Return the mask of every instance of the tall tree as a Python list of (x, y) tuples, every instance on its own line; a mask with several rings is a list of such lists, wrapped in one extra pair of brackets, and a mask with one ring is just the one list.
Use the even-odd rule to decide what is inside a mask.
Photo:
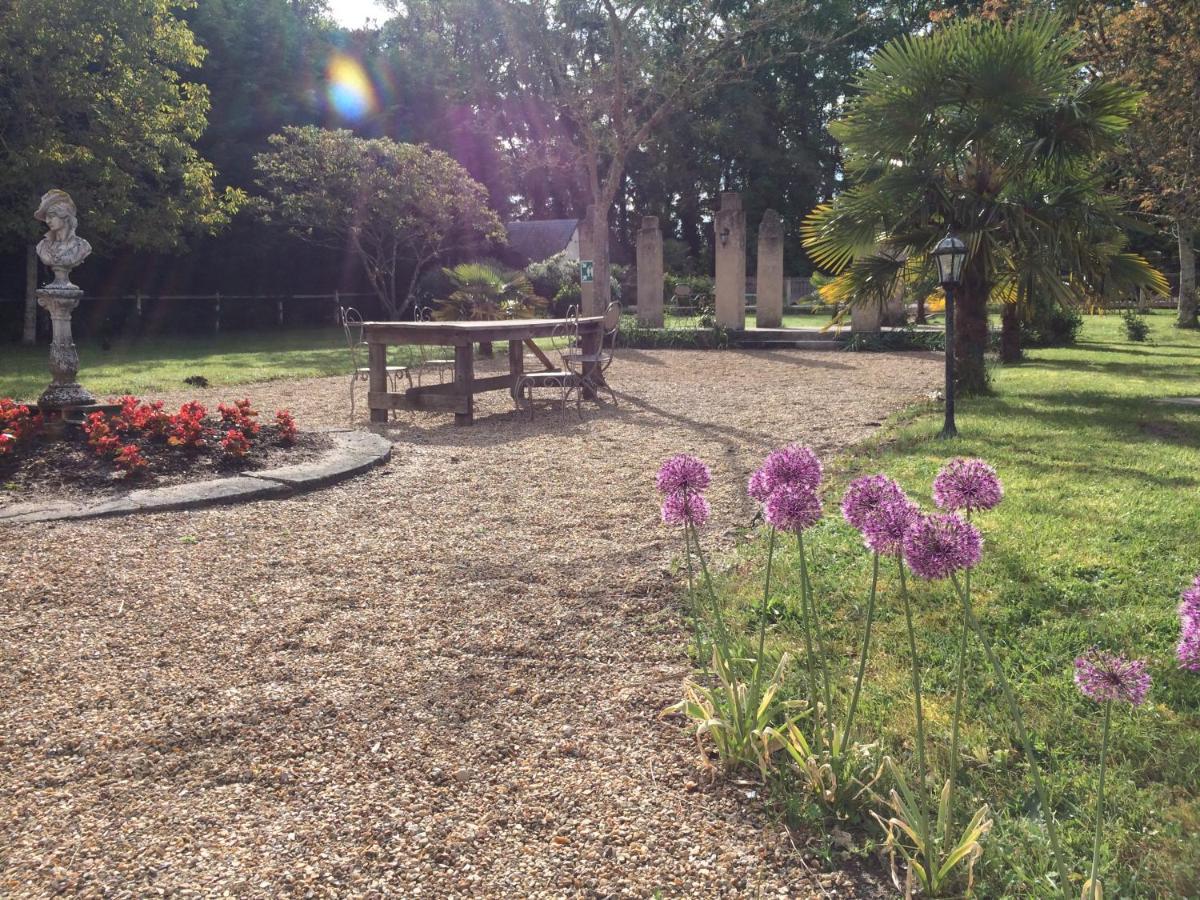
[(503, 240), (504, 233), (499, 220), (487, 204), (487, 191), (447, 154), (421, 146), (398, 143), (387, 138), (363, 139), (346, 130), (329, 130), (309, 126), (287, 128), (269, 139), (270, 149), (255, 158), (268, 216), (279, 220), (301, 238), (320, 246), (349, 250), (361, 264), (375, 293), (391, 317), (398, 319), (411, 302), (418, 279), (431, 263), (454, 249), (484, 240)]
[[(0, 246), (27, 246), (28, 285), (36, 284), (36, 223), (30, 216), (40, 194), (50, 187), (67, 188), (77, 203), (87, 236), (96, 243), (159, 250), (175, 248), (188, 231), (220, 228), (242, 199), (238, 191), (217, 192), (213, 185), (214, 169), (192, 146), (205, 128), (209, 96), (203, 87), (183, 80), (182, 71), (200, 65), (204, 55), (186, 24), (174, 15), (188, 0), (58, 0), (52, 3), (6, 0), (0, 4), (0, 218)], [(27, 290), (24, 341), (33, 342), (36, 311), (32, 290)]]
[(812, 213), (804, 225), (806, 247), (818, 264), (841, 273), (831, 289), (838, 298), (860, 302), (884, 302), (907, 271), (929, 267), (929, 251), (951, 229), (968, 243), (969, 251), (957, 297), (960, 327), (957, 332), (958, 389), (970, 394), (987, 389), (984, 355), (988, 339), (988, 301), (1028, 302), (1036, 293), (1066, 303), (1121, 287), (1146, 286), (1165, 292), (1166, 280), (1141, 257), (1126, 250), (1119, 204), (1104, 193), (1095, 169), (1099, 156), (1116, 145), (1136, 108), (1135, 91), (1087, 75), (1073, 59), (1081, 37), (1064, 33), (1060, 17), (1042, 14), (1020, 16), (1007, 23), (974, 19), (943, 26), (925, 36), (896, 39), (877, 52), (859, 79), (860, 92), (831, 131), (843, 146), (852, 187)]
[(1138, 115), (1111, 159), (1121, 188), (1140, 211), (1171, 223), (1177, 239), (1180, 265), (1177, 324), (1181, 327), (1197, 328), (1195, 241), (1200, 230), (1200, 0), (1149, 0), (1126, 7), (1100, 3), (1080, 4), (1080, 21), (1089, 31), (1094, 64), (1106, 77), (1144, 92)]
[(805, 33), (801, 25), (806, 5), (788, 0), (765, 0), (733, 5), (717, 0), (577, 0), (555, 4), (545, 0), (499, 0), (507, 32), (515, 43), (522, 80), (539, 88), (553, 109), (557, 125), (568, 136), (591, 203), (596, 240), (594, 268), (596, 303), (602, 309), (610, 297), (609, 222), (615, 200), (625, 185), (626, 168), (636, 150), (654, 142), (668, 118), (723, 85), (743, 80), (774, 57), (756, 51), (772, 34), (789, 27), (798, 42)]

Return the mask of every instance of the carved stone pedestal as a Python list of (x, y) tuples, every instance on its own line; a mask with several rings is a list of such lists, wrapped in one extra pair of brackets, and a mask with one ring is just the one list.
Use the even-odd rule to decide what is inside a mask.
[(73, 285), (50, 285), (38, 289), (37, 294), (38, 304), (49, 312), (52, 324), (52, 340), (49, 356), (49, 366), (52, 377), (51, 383), (39, 398), (38, 405), (43, 411), (59, 412), (65, 408), (94, 404), (95, 400), (76, 380), (79, 367), (79, 356), (74, 344), (71, 328), (71, 316), (84, 292)]

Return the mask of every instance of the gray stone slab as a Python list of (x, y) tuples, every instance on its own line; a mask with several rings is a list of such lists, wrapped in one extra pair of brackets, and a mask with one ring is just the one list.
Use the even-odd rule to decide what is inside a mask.
[(1157, 402), (1163, 404), (1184, 406), (1191, 407), (1200, 407), (1200, 397), (1173, 397), (1169, 398), (1160, 398)]
[(135, 491), (128, 498), (143, 511), (165, 511), (197, 507), (234, 500), (242, 501), (289, 494), (291, 489), (280, 483), (240, 476)]
[(382, 435), (359, 431), (329, 432), (335, 446), (319, 459), (284, 467), (220, 479), (165, 487), (136, 490), (127, 495), (92, 503), (24, 503), (0, 508), (0, 525), (62, 520), (77, 520), (144, 512), (160, 512), (289, 496), (297, 491), (311, 489), (334, 483), (362, 472), (387, 460), (391, 455), (392, 442)]
[(278, 468), (247, 473), (249, 477), (283, 483), (294, 489), (310, 489), (333, 483), (360, 473), (383, 462), (390, 456), (392, 445), (390, 440), (375, 434), (364, 432), (344, 432), (333, 435), (335, 450), (320, 459)]

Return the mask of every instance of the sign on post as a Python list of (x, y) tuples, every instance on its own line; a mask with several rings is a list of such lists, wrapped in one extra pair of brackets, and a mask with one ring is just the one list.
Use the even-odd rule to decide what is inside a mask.
[(594, 280), (594, 261), (588, 260), (581, 260), (579, 264), (580, 266), (581, 283), (592, 283)]

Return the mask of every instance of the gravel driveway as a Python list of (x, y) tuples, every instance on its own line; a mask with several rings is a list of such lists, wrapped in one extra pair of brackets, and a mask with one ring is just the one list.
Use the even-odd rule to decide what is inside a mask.
[[(941, 357), (922, 354), (634, 351), (619, 356), (612, 373), (621, 408), (585, 409), (586, 421), (514, 416), (503, 392), (481, 395), (474, 428), (454, 428), (449, 414), (408, 414), (385, 429), (397, 444), (392, 462), (348, 483), (284, 501), (83, 523), (0, 528), (0, 895), (39, 896), (61, 891), (110, 896), (524, 896), (854, 896), (865, 889), (840, 876), (819, 877), (738, 785), (703, 783), (690, 737), (658, 712), (675, 699), (687, 670), (670, 568), (677, 540), (658, 523), (652, 477), (662, 457), (686, 449), (713, 463), (717, 530), (750, 520), (744, 480), (769, 448), (796, 439), (826, 454), (865, 437), (883, 417), (937, 384)], [(322, 379), (199, 393), (206, 404), (248, 393), (263, 412), (290, 405), (302, 426), (344, 422), (345, 381)]]

